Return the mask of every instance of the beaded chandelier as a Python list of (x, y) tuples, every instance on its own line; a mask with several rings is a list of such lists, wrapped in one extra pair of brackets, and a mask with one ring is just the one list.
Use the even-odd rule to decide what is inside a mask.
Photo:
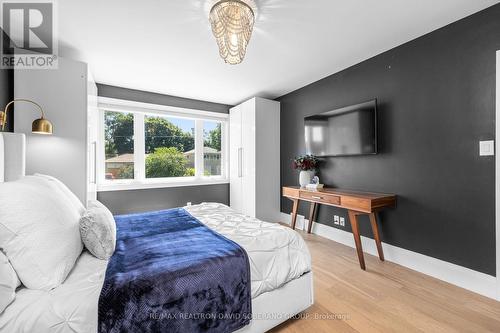
[(219, 53), (226, 63), (234, 65), (242, 62), (245, 56), (247, 47), (251, 37), (255, 18), (253, 9), (246, 3), (240, 0), (222, 0), (215, 3), (210, 12), (209, 17), (213, 33), (216, 39), (219, 49)]

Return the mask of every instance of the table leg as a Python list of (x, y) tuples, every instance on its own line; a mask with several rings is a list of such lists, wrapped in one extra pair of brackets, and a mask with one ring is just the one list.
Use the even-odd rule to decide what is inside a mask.
[(370, 213), (369, 216), (372, 229), (378, 252), (379, 256), (380, 261), (384, 261), (384, 256), (381, 241), (376, 217), (375, 213)]
[(298, 209), (299, 200), (297, 199), (292, 199), (293, 203), (292, 215), (291, 228), (294, 229), (295, 229), (296, 222)]
[(363, 253), (361, 240), (359, 230), (357, 217), (358, 213), (354, 211), (348, 210), (349, 218), (354, 238), (355, 243), (360, 266), (362, 270), (366, 270), (365, 262)]
[(310, 234), (311, 232), (313, 223), (315, 219), (315, 217), (317, 210), (317, 203), (311, 202), (310, 209), (309, 219), (309, 223), (307, 232)]

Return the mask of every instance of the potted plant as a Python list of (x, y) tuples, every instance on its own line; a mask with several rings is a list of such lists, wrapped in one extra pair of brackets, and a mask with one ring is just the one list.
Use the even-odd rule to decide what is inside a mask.
[(294, 158), (293, 164), (293, 168), (300, 170), (299, 179), (299, 183), (301, 187), (304, 187), (310, 183), (315, 174), (316, 169), (318, 165), (319, 161), (314, 155), (305, 155), (299, 156)]

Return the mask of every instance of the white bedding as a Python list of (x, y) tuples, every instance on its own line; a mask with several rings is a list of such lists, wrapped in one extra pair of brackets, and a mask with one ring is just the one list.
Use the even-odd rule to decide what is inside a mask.
[(250, 259), (252, 299), (265, 292), (273, 290), (311, 270), (311, 259), (309, 251), (303, 239), (298, 233), (287, 227), (274, 223), (269, 223), (237, 213), (228, 206), (217, 203), (205, 203), (198, 205), (184, 207), (189, 213), (210, 228), (235, 242), (245, 249)]
[(75, 266), (63, 284), (51, 291), (35, 290), (24, 288), (17, 291), (15, 300), (6, 309), (0, 317), (0, 332), (11, 333), (63, 333), (74, 332), (81, 333), (96, 332), (97, 322), (97, 305), (105, 274), (107, 261), (99, 260), (88, 252), (84, 251), (78, 260)]
[[(86, 333), (96, 331), (98, 301), (104, 278), (107, 262), (96, 258), (85, 250), (80, 257), (71, 273), (62, 285), (50, 291), (32, 290), (24, 288), (18, 290), (15, 300), (0, 317), (0, 332), (35, 332), (39, 333), (68, 332)], [(237, 243), (247, 251), (250, 261), (252, 298), (277, 288), (309, 271), (311, 267), (310, 254), (302, 238), (295, 232), (289, 228), (247, 217), (236, 213), (225, 205), (212, 203), (184, 207), (191, 214), (212, 229)]]

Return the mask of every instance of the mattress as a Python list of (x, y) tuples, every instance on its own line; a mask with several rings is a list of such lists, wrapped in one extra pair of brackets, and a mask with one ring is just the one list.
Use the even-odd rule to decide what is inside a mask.
[[(15, 300), (0, 316), (0, 332), (38, 333), (71, 332), (83, 333), (96, 331), (97, 323), (97, 306), (106, 271), (107, 261), (99, 260), (84, 250), (70, 274), (62, 285), (50, 291), (33, 290), (21, 288), (17, 291)], [(236, 242), (247, 251), (250, 261), (252, 298), (280, 287), (290, 281), (299, 277), (311, 269), (310, 254), (304, 241), (298, 234), (289, 228), (277, 224), (264, 222), (237, 213), (225, 205), (214, 203), (204, 203), (204, 204), (185, 207), (188, 212), (213, 230)]]

